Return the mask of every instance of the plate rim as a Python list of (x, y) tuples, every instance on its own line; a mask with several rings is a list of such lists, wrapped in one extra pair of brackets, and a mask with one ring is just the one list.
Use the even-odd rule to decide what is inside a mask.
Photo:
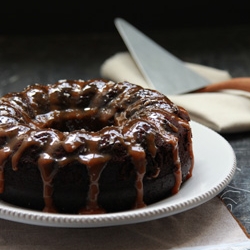
[(0, 219), (5, 219), (11, 221), (41, 226), (58, 227), (84, 228), (99, 227), (122, 225), (143, 222), (158, 219), (180, 213), (203, 204), (213, 198), (223, 190), (232, 179), (236, 170), (236, 157), (233, 149), (227, 140), (215, 131), (195, 121), (189, 121), (194, 134), (199, 129), (208, 133), (214, 136), (227, 147), (227, 149), (231, 154), (231, 165), (226, 170), (225, 175), (219, 183), (205, 192), (202, 193), (189, 199), (185, 199), (181, 202), (174, 203), (176, 197), (180, 196), (186, 184), (185, 183), (179, 192), (175, 195), (167, 198), (161, 201), (140, 209), (118, 212), (114, 213), (86, 215), (53, 214), (36, 211), (15, 206), (0, 200)]

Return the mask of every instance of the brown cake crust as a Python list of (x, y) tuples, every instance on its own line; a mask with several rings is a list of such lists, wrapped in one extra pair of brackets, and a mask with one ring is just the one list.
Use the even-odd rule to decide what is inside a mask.
[(164, 95), (154, 90), (146, 89), (128, 82), (121, 82), (117, 83), (101, 79), (86, 80), (63, 80), (51, 85), (44, 85), (36, 84), (29, 86), (21, 92), (7, 94), (0, 99), (0, 198), (5, 201), (22, 207), (51, 212), (76, 214), (115, 212), (143, 207), (163, 199), (178, 192), (183, 182), (192, 176), (194, 162), (192, 144), (192, 134), (189, 122), (190, 118), (186, 110), (174, 104)]

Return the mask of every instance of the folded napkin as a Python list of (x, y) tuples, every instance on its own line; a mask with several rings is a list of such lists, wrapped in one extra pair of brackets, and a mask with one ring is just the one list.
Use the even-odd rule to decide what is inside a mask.
[(231, 249), (243, 250), (247, 250), (250, 245), (250, 241), (230, 214), (227, 209), (220, 201), (218, 196), (206, 203), (182, 213), (156, 220), (134, 224), (111, 226), (96, 228), (64, 228), (44, 227), (19, 223), (0, 219), (0, 249), (3, 250), (23, 249), (28, 250), (62, 250), (83, 249), (94, 250), (98, 249), (109, 250), (117, 249), (122, 250), (161, 250), (166, 249), (177, 250), (227, 250)]
[[(178, 105), (182, 106), (189, 112), (191, 119), (204, 125), (216, 131), (221, 133), (250, 131), (250, 93), (245, 91), (235, 90), (223, 90), (223, 91), (207, 93), (191, 93), (179, 95), (169, 95), (168, 98)], [(140, 72), (134, 61), (128, 52), (119, 52), (106, 60), (101, 66), (101, 73), (102, 77), (115, 81), (128, 81), (142, 86), (148, 88), (148, 84)], [(198, 64), (186, 63), (186, 66), (193, 70), (213, 83), (227, 80), (231, 78), (230, 74), (226, 71), (216, 69)]]

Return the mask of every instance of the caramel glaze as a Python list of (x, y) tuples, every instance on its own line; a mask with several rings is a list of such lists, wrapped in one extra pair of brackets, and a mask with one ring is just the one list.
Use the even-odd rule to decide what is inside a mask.
[[(143, 197), (143, 181), (147, 168), (147, 161), (146, 154), (150, 154), (153, 159), (156, 155), (158, 148), (155, 142), (155, 137), (160, 135), (166, 143), (171, 145), (175, 168), (174, 172), (175, 183), (172, 189), (173, 194), (178, 192), (183, 181), (177, 133), (183, 127), (187, 132), (187, 141), (191, 164), (186, 179), (191, 178), (193, 166), (192, 136), (189, 121), (189, 116), (186, 110), (174, 104), (165, 96), (154, 90), (145, 89), (137, 85), (126, 82), (118, 83), (101, 79), (87, 80), (61, 80), (54, 84), (45, 86), (37, 84), (29, 86), (21, 92), (4, 95), (0, 100), (0, 193), (4, 193), (5, 183), (4, 171), (6, 162), (11, 156), (12, 170), (18, 171), (20, 159), (25, 151), (33, 146), (41, 149), (37, 162), (43, 183), (44, 212), (58, 212), (53, 202), (53, 180), (59, 169), (75, 161), (87, 167), (90, 181), (86, 206), (79, 210), (79, 214), (100, 213), (105, 213), (105, 210), (98, 206), (99, 180), (106, 165), (113, 156), (111, 151), (104, 151), (105, 147), (119, 143), (125, 147), (136, 172), (136, 178), (135, 185), (137, 196), (134, 208), (140, 208), (146, 206)], [(157, 178), (161, 170), (156, 165), (153, 173), (152, 171), (150, 178)], [(59, 147), (64, 149), (65, 155), (55, 154)]]

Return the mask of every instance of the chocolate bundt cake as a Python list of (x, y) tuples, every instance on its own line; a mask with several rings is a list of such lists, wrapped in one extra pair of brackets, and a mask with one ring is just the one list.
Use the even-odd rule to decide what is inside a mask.
[(22, 207), (47, 212), (77, 214), (102, 213), (115, 212), (139, 208), (154, 203), (178, 192), (184, 182), (191, 177), (194, 161), (192, 145), (192, 134), (189, 122), (190, 118), (186, 110), (174, 104), (164, 95), (154, 90), (146, 89), (128, 82), (121, 82), (117, 83), (101, 79), (87, 80), (62, 80), (50, 85), (44, 85), (36, 84), (28, 86), (21, 92), (10, 93), (3, 96), (0, 100), (0, 200)]

